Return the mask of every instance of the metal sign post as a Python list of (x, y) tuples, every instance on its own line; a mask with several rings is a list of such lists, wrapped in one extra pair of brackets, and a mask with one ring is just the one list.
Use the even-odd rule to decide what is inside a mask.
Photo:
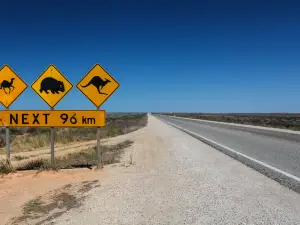
[[(54, 141), (55, 137), (54, 139), (55, 135), (55, 132), (54, 127), (51, 127), (50, 130), (50, 143), (51, 159), (51, 165), (52, 169), (55, 169), (55, 165), (54, 150), (54, 145), (55, 139)], [(50, 110), (54, 110), (54, 108), (50, 108)]]
[[(10, 163), (10, 138), (9, 127), (7, 126), (5, 127), (6, 131), (6, 160), (9, 165)], [(9, 110), (9, 107), (6, 107), (6, 110)]]
[[(102, 152), (100, 148), (100, 127), (97, 127), (97, 133), (96, 137), (97, 141), (96, 150), (96, 154), (98, 163), (96, 164), (98, 164), (98, 168), (103, 168), (103, 165)], [(98, 111), (100, 107), (97, 107), (97, 111)]]

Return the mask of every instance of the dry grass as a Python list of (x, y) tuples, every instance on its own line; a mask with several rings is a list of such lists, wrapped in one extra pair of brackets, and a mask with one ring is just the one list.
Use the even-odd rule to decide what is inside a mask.
[(14, 156), (13, 158), (18, 161), (25, 160), (23, 159), (27, 159), (30, 157), (22, 156), (16, 155), (18, 156)]
[(41, 200), (40, 196), (39, 198), (34, 199), (29, 201), (25, 204), (24, 204), (23, 208), (23, 212), (26, 214), (29, 214), (33, 212), (38, 212), (42, 211), (41, 208), (41, 207), (43, 203)]
[(7, 174), (15, 171), (15, 170), (12, 165), (3, 160), (4, 161), (0, 161), (0, 174)]
[[(11, 138), (11, 152), (17, 152), (30, 151), (39, 148), (46, 147), (50, 147), (50, 129), (46, 128), (10, 128)], [(113, 137), (116, 136), (134, 131), (142, 127), (146, 126), (147, 122), (147, 116), (144, 112), (140, 114), (132, 114), (116, 116), (112, 116), (107, 118), (105, 127), (101, 128), (101, 138)], [(57, 144), (65, 144), (75, 142), (84, 141), (95, 140), (96, 136), (96, 128), (63, 128), (59, 129), (56, 129), (55, 142)], [(0, 129), (0, 150), (0, 155), (5, 153), (4, 147), (5, 147), (5, 129)]]
[[(90, 168), (97, 165), (96, 147), (90, 149), (81, 151), (80, 152), (70, 153), (66, 156), (55, 158), (55, 169), (67, 169), (85, 167)], [(101, 150), (103, 151), (103, 165), (116, 163), (120, 161), (121, 154), (122, 154), (124, 149), (132, 145), (133, 142), (128, 140), (118, 144), (109, 146), (101, 146)], [(50, 161), (47, 159), (36, 159), (25, 162), (16, 168), (17, 171), (26, 170), (46, 170), (51, 169)]]
[(36, 159), (25, 162), (16, 168), (17, 171), (28, 170), (43, 170), (50, 169), (50, 164), (49, 160), (45, 159)]

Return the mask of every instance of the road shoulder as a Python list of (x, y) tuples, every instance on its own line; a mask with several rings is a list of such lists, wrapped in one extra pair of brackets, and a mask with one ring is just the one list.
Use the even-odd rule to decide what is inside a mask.
[(175, 128), (169, 126), (149, 115), (149, 123), (143, 134), (137, 139), (132, 147), (133, 165), (125, 168), (115, 168), (110, 170), (108, 178), (103, 182), (100, 187), (92, 190), (90, 196), (82, 207), (71, 210), (60, 218), (54, 220), (55, 224), (132, 224), (242, 224), (300, 224), (300, 198), (298, 194), (220, 152)]

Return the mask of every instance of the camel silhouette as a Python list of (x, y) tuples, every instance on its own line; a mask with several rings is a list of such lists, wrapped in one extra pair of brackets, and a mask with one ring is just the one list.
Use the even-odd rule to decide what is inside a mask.
[[(10, 82), (6, 80), (2, 80), (4, 81), (0, 84), (0, 89), (3, 89), (5, 93), (6, 94), (10, 94), (15, 88), (13, 85), (13, 83), (15, 79), (16, 78), (11, 78), (11, 81)], [(9, 89), (9, 93), (6, 92), (7, 87)], [(12, 91), (11, 89), (12, 87)]]
[(102, 94), (107, 95), (106, 93), (102, 93), (101, 90), (105, 86), (110, 82), (111, 82), (111, 81), (105, 78), (105, 79), (104, 81), (101, 77), (97, 76), (94, 76), (89, 82), (89, 83), (85, 85), (81, 85), (81, 87), (85, 88), (91, 85), (93, 85), (97, 90), (99, 94)]

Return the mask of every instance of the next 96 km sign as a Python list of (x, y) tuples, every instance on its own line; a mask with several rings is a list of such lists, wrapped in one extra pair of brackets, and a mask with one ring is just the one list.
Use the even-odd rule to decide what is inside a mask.
[(105, 126), (105, 110), (41, 110), (37, 111), (33, 110), (8, 110), (6, 111), (0, 111), (0, 125), (10, 127), (101, 127)]

